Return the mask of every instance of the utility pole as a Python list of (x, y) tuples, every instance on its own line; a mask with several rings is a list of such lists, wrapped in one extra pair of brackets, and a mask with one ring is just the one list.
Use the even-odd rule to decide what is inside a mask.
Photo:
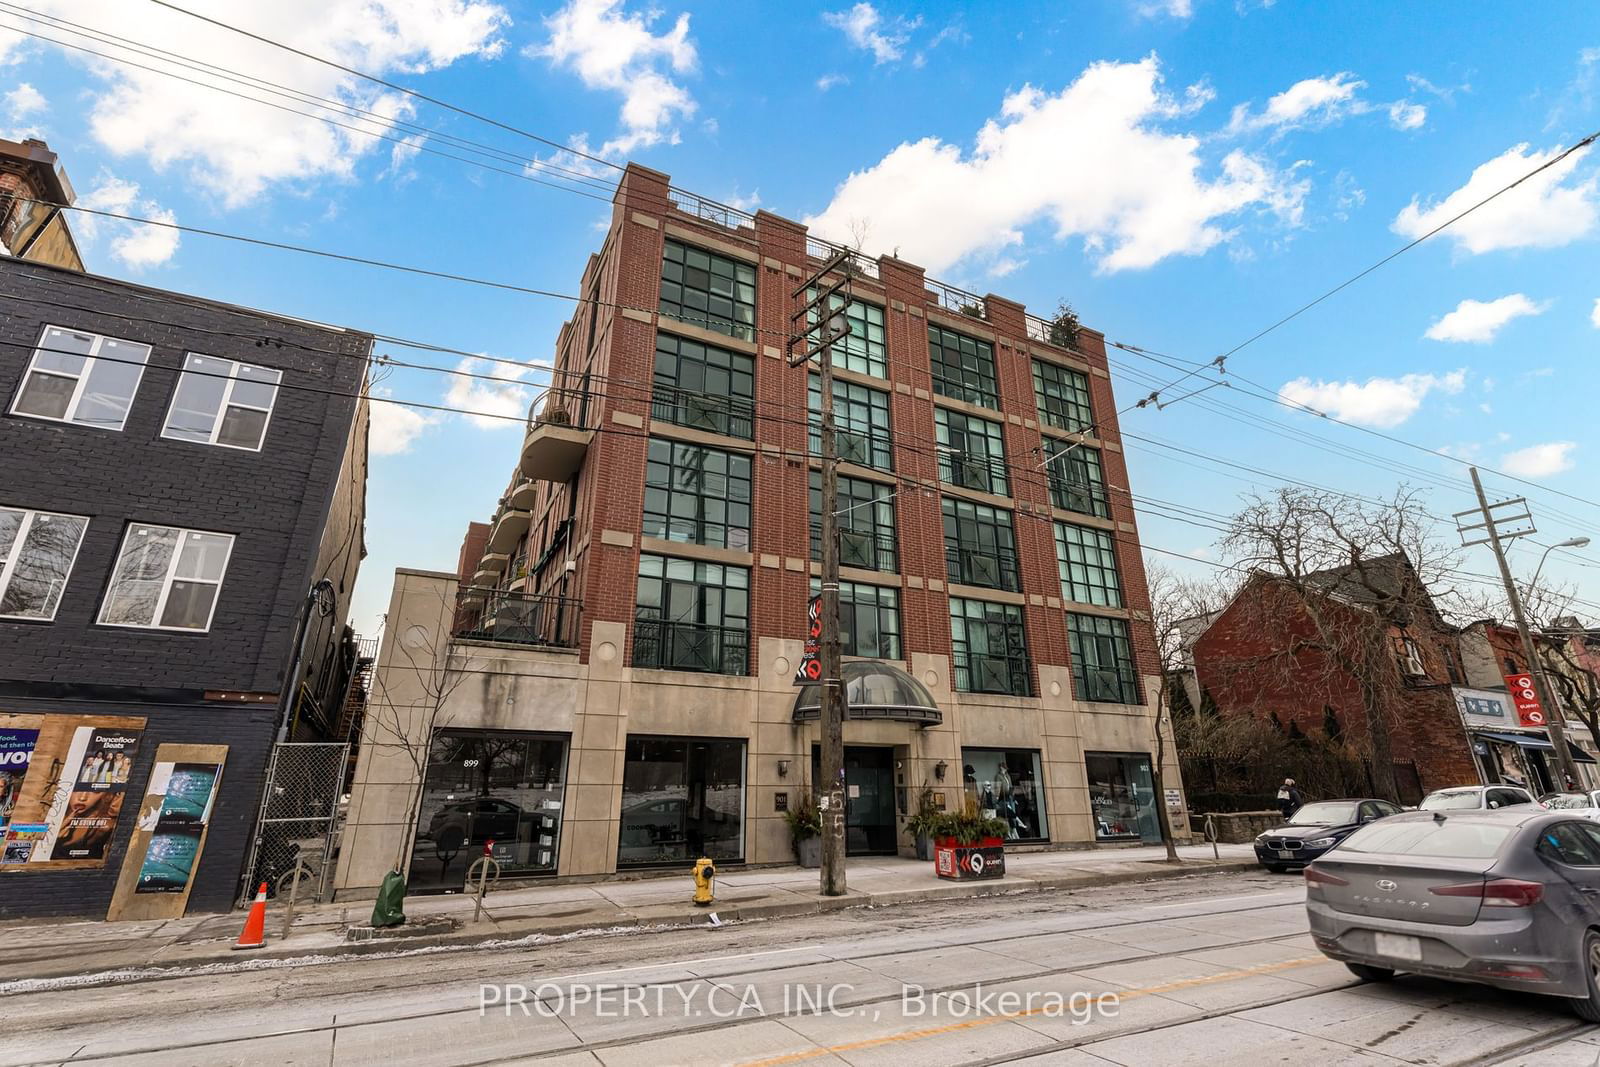
[[(846, 695), (841, 674), (841, 652), (839, 632), (839, 548), (837, 532), (837, 455), (833, 389), (832, 345), (851, 332), (846, 310), (851, 298), (849, 266), (853, 254), (841, 250), (791, 295), (803, 304), (791, 319), (793, 333), (788, 341), (790, 367), (808, 367), (813, 357), (818, 361), (820, 381), (820, 445), (822, 470), (821, 517), (821, 592), (820, 685), (821, 767), (818, 785), (821, 822), (821, 893), (827, 897), (846, 894), (845, 787), (843, 760), (843, 723), (846, 711)], [(844, 267), (843, 279), (830, 286), (823, 284), (828, 275)], [(836, 298), (843, 300), (837, 309), (833, 306)], [(810, 683), (803, 676), (795, 681)]]
[[(1537, 532), (1524, 498), (1516, 498), (1489, 505), (1477, 469), (1473, 466), (1470, 471), (1479, 507), (1454, 514), (1464, 546), (1488, 544), (1494, 553), (1539, 700), (1545, 712), (1546, 728), (1562, 775), (1575, 786), (1581, 782), (1565, 736), (1564, 713), (1557, 704), (1530, 631), (1520, 596), (1502, 546), (1502, 542)], [(1558, 790), (1567, 788), (1566, 783), (1557, 783)], [(1514, 525), (1514, 529), (1502, 530), (1506, 525)], [(1479, 520), (1464, 524), (1465, 518)]]

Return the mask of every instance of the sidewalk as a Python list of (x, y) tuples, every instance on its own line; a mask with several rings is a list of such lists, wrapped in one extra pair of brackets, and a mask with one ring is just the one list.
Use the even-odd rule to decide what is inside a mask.
[(5, 982), (117, 971), (174, 968), (265, 959), (403, 951), (428, 946), (459, 946), (626, 928), (704, 924), (712, 912), (723, 922), (813, 914), (829, 910), (1122, 883), (1257, 867), (1248, 845), (1221, 845), (1217, 861), (1209, 845), (1179, 847), (1182, 865), (1167, 866), (1162, 847), (1008, 854), (1005, 878), (959, 883), (936, 878), (931, 863), (891, 856), (849, 860), (847, 896), (828, 899), (819, 895), (817, 870), (784, 867), (729, 873), (716, 879), (716, 904), (708, 909), (691, 906), (692, 881), (686, 864), (682, 877), (519, 888), (489, 893), (481, 920), (473, 922), (474, 898), (464, 895), (418, 896), (406, 899), (407, 925), (386, 936), (349, 941), (349, 929), (369, 924), (371, 900), (308, 906), (298, 911), (288, 938), (282, 937), (283, 912), (276, 901), (268, 907), (267, 947), (245, 953), (230, 949), (245, 919), (242, 912), (145, 922), (19, 920), (0, 924), (0, 935), (7, 943)]

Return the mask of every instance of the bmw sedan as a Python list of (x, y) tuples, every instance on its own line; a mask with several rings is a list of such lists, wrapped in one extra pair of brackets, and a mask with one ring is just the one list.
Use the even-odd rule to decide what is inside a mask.
[(1567, 998), (1581, 1019), (1600, 1021), (1600, 824), (1562, 812), (1520, 804), (1504, 811), (1410, 811), (1358, 829), (1340, 847), (1306, 868), (1308, 921), (1316, 946), (1365, 981), (1385, 981), (1401, 971)]
[(1286, 824), (1262, 833), (1255, 839), (1254, 846), (1258, 861), (1270, 871), (1278, 873), (1292, 866), (1303, 866), (1331, 849), (1361, 826), (1403, 810), (1388, 801), (1376, 799), (1348, 799), (1310, 803), (1296, 810)]

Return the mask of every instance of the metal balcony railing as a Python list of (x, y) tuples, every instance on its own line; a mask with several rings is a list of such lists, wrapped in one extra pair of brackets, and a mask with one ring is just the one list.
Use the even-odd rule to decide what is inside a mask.
[(939, 306), (956, 313), (981, 320), (987, 317), (984, 298), (974, 293), (930, 279), (925, 279), (925, 287), (930, 294), (934, 295)]
[(1104, 486), (1087, 481), (1068, 470), (1058, 469), (1067, 463), (1063, 461), (1059, 464), (1053, 461), (1047, 469), (1047, 477), (1052, 503), (1055, 507), (1081, 514), (1109, 517), (1108, 499)]
[(581, 627), (581, 604), (577, 599), (548, 594), (525, 594), (473, 587), (459, 590), (453, 629), (454, 637), (521, 645), (566, 648), (577, 648)]
[(739, 397), (710, 395), (658, 383), (653, 386), (651, 418), (703, 431), (752, 440), (755, 411), (753, 402)]
[(953, 658), (953, 683), (956, 691), (1031, 696), (1029, 663), (1025, 650), (1003, 655), (982, 654), (958, 651)]
[(941, 446), (939, 456), (940, 477), (948, 484), (1000, 496), (1009, 496), (1007, 466), (1003, 459), (982, 454), (951, 451)]
[(1020, 590), (1018, 559), (1015, 549), (999, 548), (975, 549), (947, 542), (946, 549), (948, 579), (953, 582), (1015, 592)]
[(640, 668), (663, 669), (742, 676), (748, 673), (749, 630), (639, 616), (635, 619), (632, 666)]
[(1029, 313), (1025, 318), (1028, 339), (1072, 351), (1077, 352), (1076, 340), (1072, 330), (1061, 324)]
[[(874, 528), (851, 528), (845, 525), (842, 516), (838, 534), (841, 566), (888, 572), (897, 572), (897, 552), (893, 532)], [(810, 524), (811, 559), (821, 561), (821, 522), (814, 522)]]
[(755, 226), (755, 216), (744, 211), (677, 188), (669, 188), (669, 199), (675, 208), (697, 218), (733, 230)]
[(588, 389), (564, 388), (552, 386), (539, 394), (529, 406), (527, 426), (530, 431), (540, 425), (570, 426), (575, 429), (588, 428), (590, 400)]
[(841, 245), (808, 235), (806, 249), (808, 257), (824, 262), (843, 251), (849, 253), (850, 257), (844, 270), (874, 279), (880, 278), (878, 262), (857, 251)]
[(1141, 704), (1135, 672), (1130, 668), (1106, 668), (1083, 666), (1075, 670), (1079, 700), (1126, 704)]

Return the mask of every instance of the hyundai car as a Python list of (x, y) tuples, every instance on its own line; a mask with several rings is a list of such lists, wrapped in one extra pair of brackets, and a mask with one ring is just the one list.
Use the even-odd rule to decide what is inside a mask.
[(1271, 872), (1278, 873), (1290, 867), (1303, 866), (1330, 850), (1361, 826), (1401, 811), (1400, 807), (1386, 800), (1368, 798), (1321, 801), (1307, 804), (1296, 810), (1285, 824), (1258, 835), (1254, 843), (1257, 860)]

